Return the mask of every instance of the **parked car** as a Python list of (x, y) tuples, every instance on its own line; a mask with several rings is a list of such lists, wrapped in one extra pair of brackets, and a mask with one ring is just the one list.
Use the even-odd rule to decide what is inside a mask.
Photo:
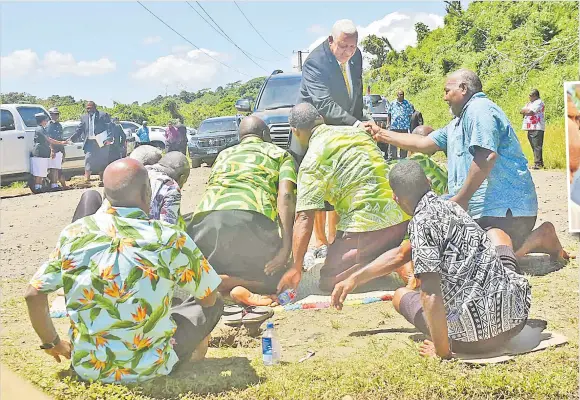
[(376, 94), (371, 94), (363, 97), (363, 104), (366, 111), (378, 125), (384, 128), (387, 128), (387, 118), (389, 110), (389, 101), (383, 96)]
[(233, 146), (239, 143), (239, 133), (238, 129), (241, 121), (241, 117), (235, 116), (226, 116), (206, 119), (201, 124), (196, 135), (192, 136), (188, 143), (189, 154), (193, 168), (197, 168), (204, 162), (211, 166), (219, 153), (226, 148)]
[[(1, 124), (0, 137), (0, 178), (4, 184), (17, 180), (25, 180), (30, 182), (32, 177), (30, 173), (30, 158), (34, 143), (34, 132), (37, 126), (35, 114), (44, 112), (48, 117), (48, 112), (42, 105), (34, 104), (1, 104), (0, 109), (0, 120)], [(74, 170), (84, 169), (84, 153), (82, 149), (82, 143), (74, 143), (65, 146), (65, 160), (63, 164), (63, 172), (70, 176)], [(73, 134), (78, 122), (71, 128), (71, 123), (63, 122), (63, 138), (67, 139)], [(32, 188), (35, 185), (28, 185)]]
[(272, 142), (282, 148), (287, 149), (289, 145), (290, 135), (291, 130), (288, 121), (288, 116), (291, 109), (297, 102), (299, 94), (301, 79), (301, 73), (285, 73), (280, 70), (275, 70), (266, 80), (262, 86), (256, 100), (254, 107), (252, 111), (250, 99), (241, 99), (236, 102), (235, 107), (240, 112), (250, 112), (265, 121), (269, 128)]
[[(165, 149), (165, 131), (166, 127), (158, 126), (149, 126), (149, 134), (150, 144), (153, 146), (163, 150)], [(136, 137), (136, 142), (139, 143), (139, 139), (140, 138)]]

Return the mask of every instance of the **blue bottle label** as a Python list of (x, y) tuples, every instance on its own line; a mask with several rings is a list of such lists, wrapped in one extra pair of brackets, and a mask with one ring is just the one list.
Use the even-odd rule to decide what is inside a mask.
[(272, 338), (262, 338), (262, 349), (263, 355), (267, 355), (271, 356), (272, 354)]

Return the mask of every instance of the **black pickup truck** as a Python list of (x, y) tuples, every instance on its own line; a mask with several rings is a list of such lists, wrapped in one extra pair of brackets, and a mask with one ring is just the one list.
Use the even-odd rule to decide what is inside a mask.
[(280, 70), (275, 70), (265, 81), (260, 90), (253, 109), (251, 107), (250, 100), (246, 99), (241, 99), (236, 102), (235, 106), (238, 111), (242, 113), (252, 112), (252, 115), (258, 116), (268, 125), (273, 143), (284, 149), (288, 149), (291, 130), (288, 121), (288, 116), (291, 109), (297, 102), (299, 94), (301, 79), (301, 73), (285, 73)]

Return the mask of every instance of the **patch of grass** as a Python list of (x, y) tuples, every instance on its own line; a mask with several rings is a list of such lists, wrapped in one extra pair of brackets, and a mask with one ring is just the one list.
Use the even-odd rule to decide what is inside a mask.
[[(331, 310), (322, 310), (286, 313), (275, 316), (278, 334), (282, 342), (282, 365), (267, 367), (262, 364), (259, 340), (247, 338), (248, 342), (235, 330), (214, 335), (207, 360), (201, 363), (187, 363), (173, 375), (139, 385), (124, 386), (80, 382), (68, 375), (69, 363), (55, 364), (52, 359), (37, 349), (38, 341), (26, 317), (26, 309), (22, 294), (27, 281), (19, 279), (1, 281), (4, 297), (0, 318), (2, 326), (0, 355), (7, 366), (57, 399), (193, 400), (340, 399), (347, 395), (364, 400), (404, 399), (576, 399), (578, 391), (578, 336), (577, 325), (578, 305), (578, 266), (576, 262), (546, 276), (528, 276), (532, 286), (532, 318), (542, 318), (548, 321), (548, 329), (562, 333), (569, 338), (569, 343), (563, 346), (517, 357), (509, 363), (478, 367), (421, 358), (418, 353), (418, 346), (413, 333), (396, 331), (410, 327), (388, 302), (378, 304), (347, 307), (340, 314)], [(56, 319), (55, 324), (61, 337), (65, 337), (68, 327), (67, 319)], [(316, 350), (316, 355), (301, 364), (296, 362), (309, 349)], [(361, 323), (370, 328), (358, 335), (353, 335)], [(381, 318), (389, 320), (380, 329), (372, 328)]]

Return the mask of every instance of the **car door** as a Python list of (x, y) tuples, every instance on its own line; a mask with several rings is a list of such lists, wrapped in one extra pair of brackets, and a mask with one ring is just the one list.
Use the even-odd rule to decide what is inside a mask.
[(0, 165), (0, 172), (2, 175), (9, 174), (26, 173), (30, 171), (30, 154), (27, 148), (26, 131), (21, 129), (16, 129), (16, 124), (12, 112), (3, 108), (0, 112), (0, 152), (1, 156)]
[[(84, 161), (85, 157), (83, 147), (83, 142), (79, 141), (65, 146), (65, 160), (63, 164), (63, 169), (77, 169), (84, 168)], [(79, 125), (76, 124), (72, 125), (65, 125), (63, 128), (63, 139), (67, 140), (75, 133), (76, 127)]]

